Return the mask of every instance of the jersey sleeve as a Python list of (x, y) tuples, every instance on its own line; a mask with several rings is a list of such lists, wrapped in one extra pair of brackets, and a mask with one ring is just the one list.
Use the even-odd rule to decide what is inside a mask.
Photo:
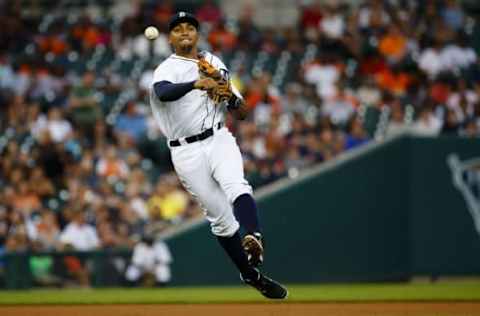
[(156, 83), (162, 81), (167, 81), (173, 83), (178, 83), (178, 77), (174, 67), (172, 67), (171, 63), (167, 62), (160, 64), (155, 70), (153, 75), (153, 79), (151, 84), (152, 86)]

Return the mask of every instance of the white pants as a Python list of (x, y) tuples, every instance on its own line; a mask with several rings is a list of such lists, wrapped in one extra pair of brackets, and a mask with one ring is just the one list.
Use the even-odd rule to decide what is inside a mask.
[(239, 225), (234, 216), (232, 204), (238, 196), (246, 193), (251, 195), (253, 190), (244, 178), (243, 163), (240, 151), (234, 138), (226, 127), (214, 131), (214, 135), (202, 141), (171, 148), (172, 159), (174, 167), (180, 180), (188, 192), (197, 200), (204, 211), (207, 219), (210, 223), (213, 234), (220, 236), (231, 236), (238, 230)]
[(146, 273), (153, 273), (157, 282), (168, 283), (171, 279), (171, 275), (170, 266), (167, 264), (157, 264), (151, 269), (146, 269), (141, 267), (133, 266), (135, 265), (130, 265), (127, 270), (125, 276), (128, 281), (137, 281)]

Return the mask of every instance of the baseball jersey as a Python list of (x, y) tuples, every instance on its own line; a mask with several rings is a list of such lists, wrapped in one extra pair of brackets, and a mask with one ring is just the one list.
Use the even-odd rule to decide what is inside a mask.
[[(160, 101), (153, 88), (154, 84), (161, 81), (168, 81), (172, 83), (184, 83), (193, 81), (199, 79), (199, 73), (197, 60), (187, 58), (172, 54), (155, 69), (152, 82), (150, 86), (150, 102), (155, 120), (163, 134), (170, 140), (186, 137), (198, 134), (224, 120), (226, 109), (224, 105), (215, 105), (213, 101), (208, 97), (207, 92), (198, 89), (194, 89), (175, 101), (167, 102)], [(202, 52), (206, 60), (228, 77), (228, 69), (218, 57), (208, 52)], [(239, 92), (232, 85), (232, 90), (237, 96), (241, 98)]]

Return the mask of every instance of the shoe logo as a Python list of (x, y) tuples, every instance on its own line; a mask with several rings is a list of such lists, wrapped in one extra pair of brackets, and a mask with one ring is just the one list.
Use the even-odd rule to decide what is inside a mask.
[(468, 211), (469, 211), (474, 223), (474, 227), (480, 236), (480, 157), (469, 159), (461, 162), (457, 154), (453, 153), (447, 157), (447, 162), (452, 172), (452, 178), (454, 186), (460, 191), (466, 203)]

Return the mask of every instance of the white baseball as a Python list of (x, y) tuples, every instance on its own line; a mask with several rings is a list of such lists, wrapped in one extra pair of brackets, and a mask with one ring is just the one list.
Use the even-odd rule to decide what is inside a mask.
[(154, 40), (159, 36), (159, 32), (157, 28), (154, 26), (149, 26), (144, 30), (144, 34), (146, 38), (150, 40)]

